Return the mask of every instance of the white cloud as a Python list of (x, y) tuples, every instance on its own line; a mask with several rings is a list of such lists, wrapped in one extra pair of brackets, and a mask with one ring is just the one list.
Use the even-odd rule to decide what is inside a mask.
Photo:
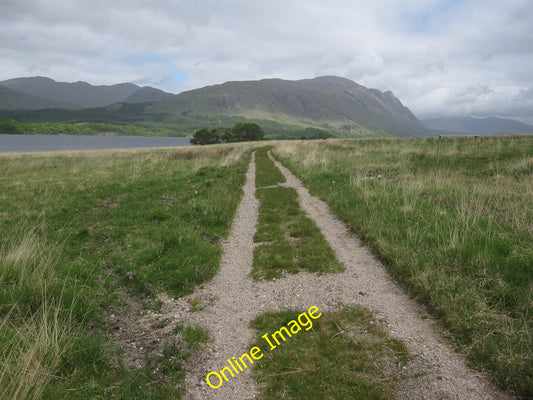
[(272, 0), (268, 2), (231, 0), (139, 0), (135, 1), (27, 0), (3, 0), (0, 4), (0, 49), (3, 58), (0, 67), (0, 80), (21, 76), (42, 75), (64, 81), (86, 80), (94, 84), (107, 84), (129, 81), (152, 85), (174, 92), (232, 80), (271, 78), (300, 79), (329, 74), (342, 75), (364, 85), (392, 91), (420, 117), (448, 114), (496, 114), (533, 119), (533, 97), (525, 95), (533, 86), (533, 29), (533, 7), (529, 0), (377, 0), (370, 2), (346, 0)]

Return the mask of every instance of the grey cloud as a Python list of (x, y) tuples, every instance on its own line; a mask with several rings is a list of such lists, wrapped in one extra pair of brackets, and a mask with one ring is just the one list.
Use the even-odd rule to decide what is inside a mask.
[[(514, 113), (521, 116), (532, 113), (530, 92), (533, 85), (533, 29), (533, 8), (528, 0), (404, 0), (378, 0), (371, 2), (354, 2), (350, 0), (272, 0), (268, 2), (244, 2), (240, 0), (163, 0), (113, 1), (95, 0), (88, 2), (77, 0), (3, 0), (0, 6), (0, 49), (4, 57), (0, 69), (0, 80), (28, 74), (47, 75), (58, 80), (86, 80), (98, 85), (125, 81), (148, 82), (165, 90), (175, 92), (230, 80), (273, 78), (299, 79), (328, 74), (342, 75), (366, 86), (392, 91), (419, 116), (453, 113)], [(160, 55), (162, 60), (138, 65), (127, 62), (128, 56)], [(171, 78), (175, 70), (185, 73), (187, 80), (177, 83)]]
[(533, 87), (531, 88), (525, 89), (521, 89), (518, 96), (515, 98), (519, 101), (524, 101), (533, 100)]

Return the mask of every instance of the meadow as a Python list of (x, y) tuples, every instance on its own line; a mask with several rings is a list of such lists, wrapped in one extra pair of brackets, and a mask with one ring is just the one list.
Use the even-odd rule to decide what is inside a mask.
[[(125, 297), (140, 310), (158, 309), (157, 293), (178, 297), (193, 292), (195, 287), (213, 278), (219, 267), (222, 239), (227, 236), (239, 201), (253, 143), (184, 148), (176, 151), (169, 149), (0, 155), (0, 359), (0, 397), (8, 399), (180, 398), (184, 392), (182, 366), (210, 335), (198, 328), (180, 325), (173, 329), (183, 341), (163, 343), (161, 354), (148, 358), (142, 368), (133, 370), (125, 364), (123, 351), (113, 340), (108, 315), (118, 309), (126, 316), (129, 310), (121, 303)], [(473, 368), (486, 372), (495, 383), (521, 397), (533, 396), (533, 137), (479, 137), (475, 148), (473, 138), (443, 138), (438, 155), (436, 139), (343, 140), (272, 142), (273, 154), (302, 179), (310, 192), (326, 201), (334, 213), (374, 251), (395, 278), (438, 319), (443, 335), (466, 357)], [(356, 387), (366, 387), (370, 398), (390, 398), (402, 376), (389, 374), (383, 365), (407, 363), (405, 346), (386, 337), (365, 309), (343, 309), (322, 320), (313, 330), (279, 351), (280, 358), (265, 360), (254, 373), (264, 387), (263, 398), (276, 398), (285, 391), (295, 397), (315, 395), (327, 398), (334, 388), (342, 398), (345, 387), (334, 385), (338, 377)], [(302, 241), (302, 258), (324, 240), (301, 212), (294, 192), (281, 187), (267, 188), (284, 180), (262, 149), (257, 149), (257, 194), (260, 204), (255, 265), (259, 278), (270, 278), (292, 269), (285, 265), (268, 272), (269, 261), (283, 247), (289, 255)], [(295, 316), (295, 311), (262, 314), (251, 324), (259, 333), (276, 329)], [(325, 392), (305, 381), (306, 374), (287, 373), (295, 364), (306, 370), (326, 362), (333, 374), (324, 376)], [(320, 257), (309, 262), (322, 273), (341, 269), (327, 245), (322, 252), (332, 264), (328, 269)], [(337, 322), (350, 334), (327, 341), (338, 332)]]
[[(181, 364), (197, 345), (194, 328), (184, 327), (184, 343), (164, 345), (163, 354), (157, 359), (147, 360), (144, 368), (132, 371), (123, 364), (121, 351), (110, 339), (105, 316), (113, 309), (122, 307), (125, 315), (131, 312), (120, 303), (119, 293), (123, 293), (142, 309), (159, 307), (154, 294), (164, 291), (172, 296), (182, 296), (212, 277), (218, 269), (221, 252), (219, 240), (227, 235), (241, 194), (250, 153), (238, 145), (203, 149), (72, 152), (49, 154), (8, 154), (0, 156), (0, 356), (0, 397), (4, 399), (27, 399), (144, 398), (178, 398), (183, 391), (179, 386), (182, 379)], [(164, 372), (154, 376), (155, 365)]]
[(401, 283), (438, 318), (443, 333), (457, 349), (465, 354), (473, 368), (487, 372), (496, 384), (520, 396), (533, 396), (533, 231), (533, 137), (483, 137), (474, 142), (474, 138), (443, 138), (439, 155), (437, 139), (367, 140), (278, 143), (273, 153), (301, 179), (313, 194), (326, 201), (335, 214), (372, 249), (373, 253), (385, 263), (397, 281)]

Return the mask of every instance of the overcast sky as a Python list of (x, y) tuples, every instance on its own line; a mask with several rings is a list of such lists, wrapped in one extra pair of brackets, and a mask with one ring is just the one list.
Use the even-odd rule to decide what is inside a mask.
[(46, 76), (59, 81), (85, 81), (96, 85), (129, 82), (157, 87), (173, 93), (232, 80), (251, 80), (267, 78), (302, 79), (325, 75), (344, 76), (368, 87), (391, 91), (420, 118), (446, 115), (507, 116), (533, 123), (533, 0), (268, 0), (0, 0), (0, 80), (25, 76)]

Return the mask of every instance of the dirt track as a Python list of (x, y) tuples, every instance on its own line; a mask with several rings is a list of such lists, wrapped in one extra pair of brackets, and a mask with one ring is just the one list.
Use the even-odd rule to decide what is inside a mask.
[[(301, 273), (273, 281), (255, 282), (249, 276), (253, 261), (254, 237), (258, 213), (258, 202), (255, 197), (255, 162), (252, 156), (244, 187), (244, 196), (239, 206), (229, 235), (224, 243), (220, 270), (214, 279), (189, 296), (175, 300), (161, 294), (164, 305), (159, 314), (150, 313), (146, 318), (165, 318), (174, 322), (200, 325), (208, 329), (214, 341), (208, 344), (201, 357), (188, 363), (188, 374), (186, 380), (188, 399), (254, 399), (259, 392), (247, 369), (215, 390), (206, 385), (205, 377), (211, 371), (218, 371), (224, 367), (228, 358), (237, 357), (250, 350), (253, 333), (248, 323), (258, 315), (268, 310), (276, 311), (288, 308), (306, 310), (311, 306), (317, 306), (321, 311), (336, 310), (340, 304), (351, 305), (359, 304), (374, 312), (390, 335), (403, 341), (416, 358), (407, 365), (406, 375), (417, 376), (424, 372), (422, 377), (407, 379), (397, 398), (402, 399), (506, 399), (510, 397), (494, 388), (486, 379), (466, 367), (464, 357), (455, 353), (432, 327), (433, 322), (419, 305), (410, 299), (390, 278), (385, 268), (349, 232), (345, 226), (330, 213), (326, 204), (311, 195), (287, 169), (276, 162), (288, 181), (283, 185), (297, 189), (301, 206), (316, 223), (346, 269), (344, 273), (321, 275)], [(195, 308), (204, 308), (199, 311), (191, 312), (191, 302)]]

